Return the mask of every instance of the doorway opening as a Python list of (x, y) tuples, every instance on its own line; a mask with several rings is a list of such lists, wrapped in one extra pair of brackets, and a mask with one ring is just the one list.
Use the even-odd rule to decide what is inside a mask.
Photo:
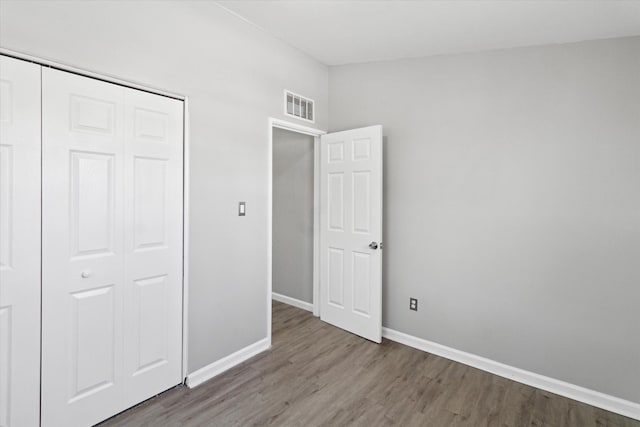
[[(381, 343), (382, 316), (382, 126), (377, 125), (326, 134), (315, 129), (275, 119), (269, 121), (268, 243), (267, 336), (271, 345), (272, 315), (272, 300), (275, 299), (311, 311), (323, 321), (375, 342)], [(312, 279), (312, 302), (308, 301), (310, 275)], [(313, 193), (313, 219), (311, 215), (311, 189)], [(313, 161), (311, 161), (311, 146), (313, 146)]]
[(277, 300), (313, 312), (314, 316), (319, 316), (319, 279), (318, 268), (319, 192), (318, 165), (320, 136), (325, 133), (319, 130), (271, 118), (269, 125), (270, 142), (269, 237), (269, 259), (268, 336), (271, 336), (271, 299)]

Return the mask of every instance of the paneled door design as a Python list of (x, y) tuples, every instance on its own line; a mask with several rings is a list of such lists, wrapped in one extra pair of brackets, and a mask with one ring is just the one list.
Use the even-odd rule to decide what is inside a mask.
[(183, 178), (183, 102), (126, 88), (124, 97), (125, 169), (124, 233), (125, 271), (124, 304), (124, 363), (126, 408), (132, 406), (181, 382), (182, 334)]
[(42, 69), (43, 150), (42, 419), (42, 426), (77, 426), (94, 424), (181, 382), (182, 238), (182, 102), (57, 70)]
[(41, 158), (40, 135), (40, 66), (3, 56), (0, 59), (0, 426), (37, 426), (39, 422), (40, 338), (40, 167)]
[(373, 126), (324, 135), (321, 138), (321, 158), (320, 247), (321, 319), (329, 323), (376, 342), (381, 342), (381, 267), (382, 223), (382, 126)]

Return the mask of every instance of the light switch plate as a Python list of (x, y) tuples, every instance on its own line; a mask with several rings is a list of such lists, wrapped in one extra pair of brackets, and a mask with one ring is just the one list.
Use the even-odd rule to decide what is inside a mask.
[(246, 214), (246, 203), (244, 202), (239, 202), (238, 215), (241, 216), (245, 216)]

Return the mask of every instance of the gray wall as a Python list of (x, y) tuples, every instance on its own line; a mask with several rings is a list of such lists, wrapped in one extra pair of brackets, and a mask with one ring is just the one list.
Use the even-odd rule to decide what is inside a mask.
[[(330, 131), (382, 123), (386, 135), (383, 325), (425, 339), (636, 402), (640, 399), (640, 37), (338, 67), (330, 68)], [(408, 311), (409, 296), (419, 298), (419, 312)]]
[[(386, 128), (384, 323), (391, 328), (640, 403), (640, 321), (637, 308), (640, 290), (640, 38), (624, 39), (332, 68), (331, 75), (331, 129), (336, 130), (379, 123)], [(327, 128), (327, 68), (208, 2), (137, 2), (1, 1), (0, 6), (0, 46), (188, 95), (190, 99), (191, 147), (189, 370), (194, 371), (266, 336), (268, 116), (283, 118), (282, 91), (286, 88), (316, 99), (317, 128)], [(420, 312), (407, 311), (409, 295), (420, 298)], [(247, 201), (247, 217), (237, 217), (237, 201)]]
[[(190, 231), (189, 356), (188, 365), (190, 373), (267, 336), (267, 267), (268, 117), (283, 118), (283, 92), (285, 88), (308, 96), (316, 101), (317, 120), (315, 126), (323, 130), (327, 124), (327, 68), (209, 2), (62, 1), (0, 2), (0, 46), (153, 86), (189, 96), (191, 142), (191, 178)], [(247, 201), (247, 217), (237, 217), (237, 201)]]
[(314, 137), (276, 128), (273, 132), (273, 277), (272, 286), (274, 292), (306, 302), (313, 303), (313, 238), (314, 216)]

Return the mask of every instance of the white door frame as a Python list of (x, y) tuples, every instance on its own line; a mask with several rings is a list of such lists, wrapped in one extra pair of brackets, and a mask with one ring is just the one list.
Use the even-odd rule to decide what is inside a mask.
[(273, 288), (272, 287), (272, 269), (273, 255), (272, 251), (273, 233), (272, 217), (273, 203), (273, 129), (278, 128), (302, 134), (309, 135), (314, 137), (314, 210), (313, 263), (313, 312), (314, 316), (319, 317), (320, 313), (320, 304), (319, 263), (319, 237), (320, 205), (319, 200), (320, 194), (319, 190), (320, 180), (319, 168), (320, 164), (320, 136), (326, 134), (326, 132), (318, 129), (295, 123), (275, 118), (269, 118), (268, 137), (268, 225), (268, 270), (267, 274), (268, 292), (267, 294), (268, 332), (269, 343), (271, 339), (271, 332), (272, 312), (271, 305)]
[(35, 63), (46, 67), (50, 67), (99, 80), (183, 101), (183, 178), (183, 274), (182, 329), (183, 333), (182, 340), (182, 380), (185, 385), (188, 372), (188, 302), (189, 280), (189, 204), (190, 200), (189, 191), (190, 186), (189, 173), (190, 136), (189, 125), (189, 100), (187, 96), (144, 85), (139, 83), (121, 79), (117, 77), (103, 74), (79, 68), (47, 59), (30, 55), (4, 48), (0, 48), (0, 54)]

